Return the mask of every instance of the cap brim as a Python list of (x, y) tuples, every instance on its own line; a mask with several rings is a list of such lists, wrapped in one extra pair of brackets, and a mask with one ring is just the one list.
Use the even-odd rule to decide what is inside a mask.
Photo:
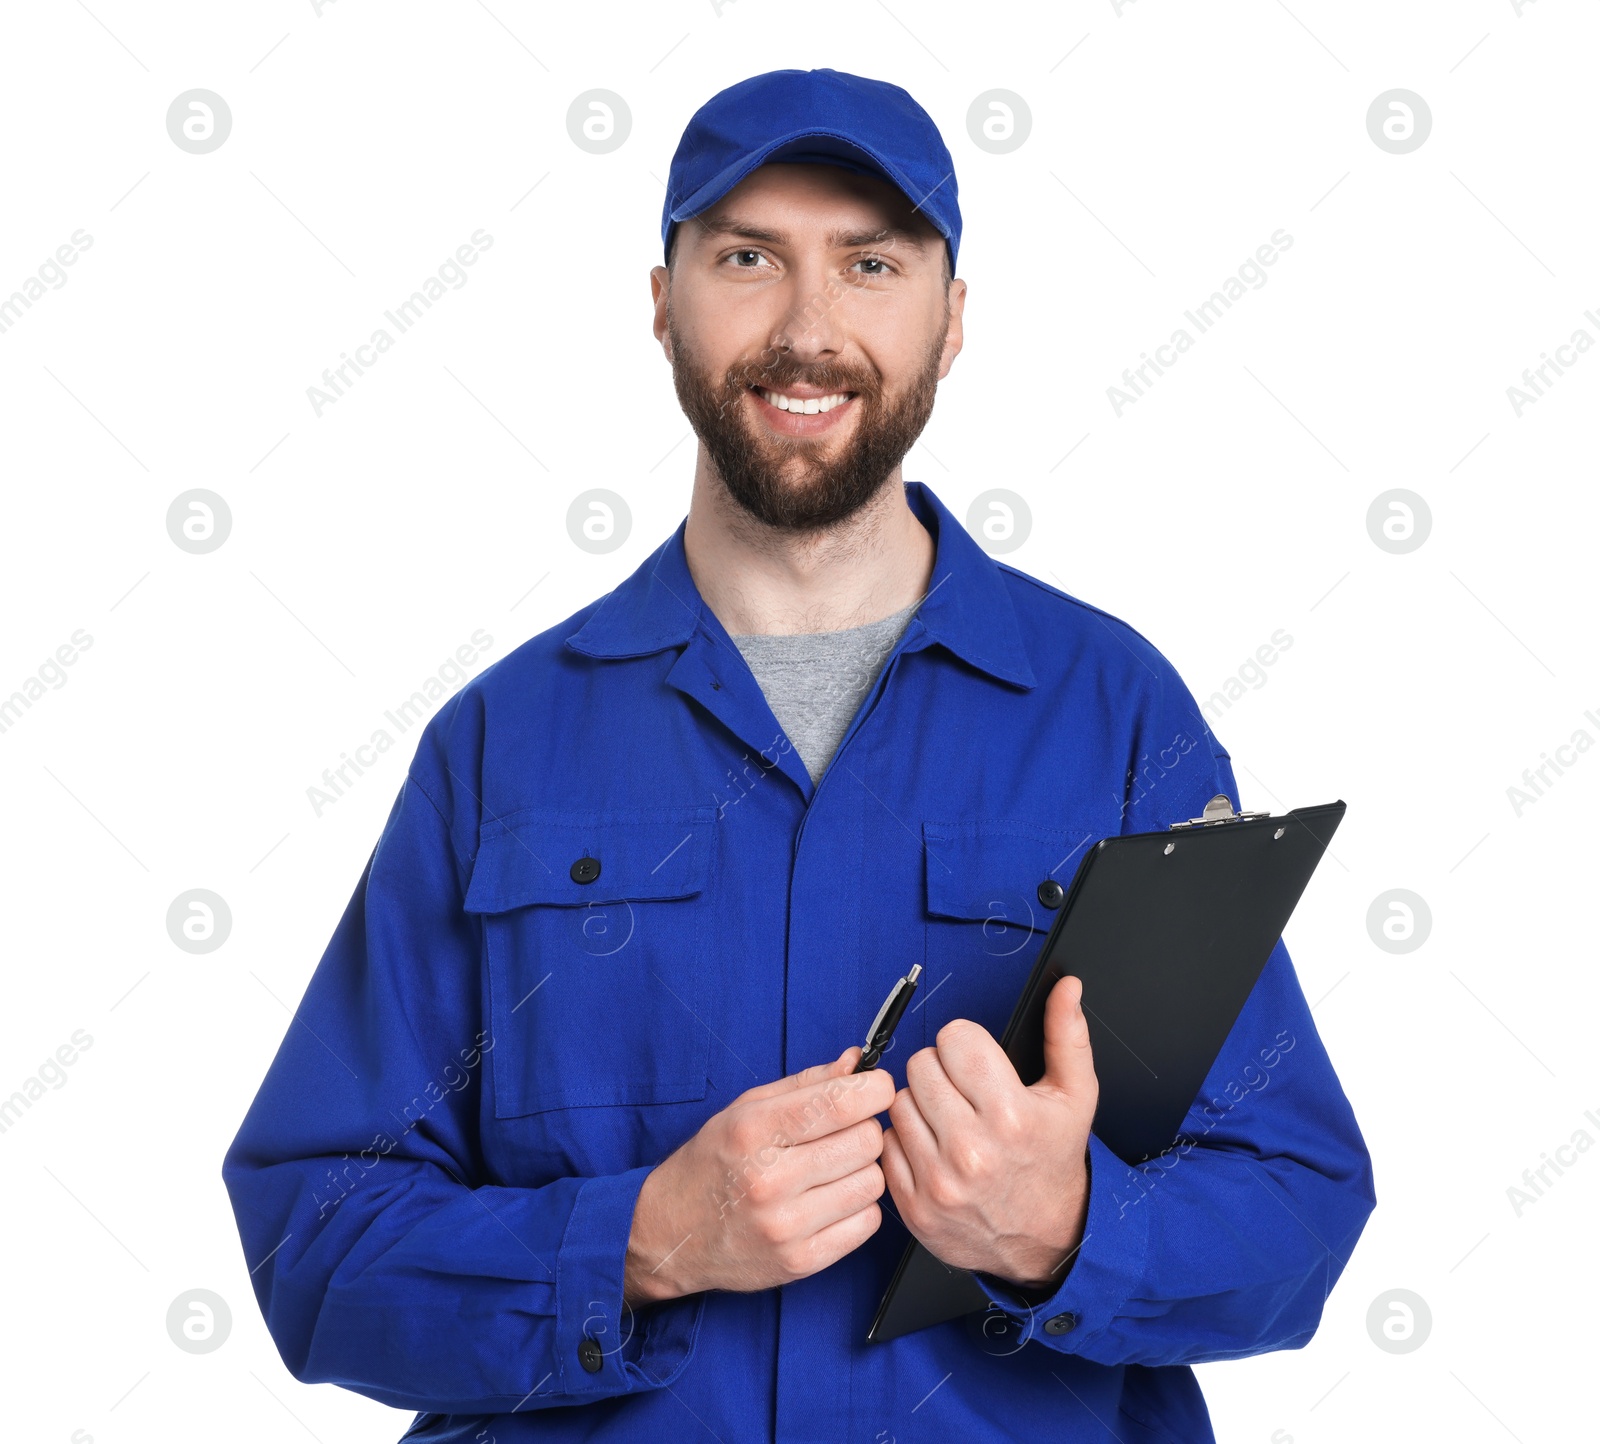
[(758, 167), (771, 161), (811, 161), (863, 170), (889, 181), (909, 199), (917, 213), (924, 217), (948, 243), (951, 234), (948, 226), (921, 205), (929, 196), (919, 196), (901, 171), (869, 147), (840, 132), (823, 129), (803, 129), (778, 138), (727, 167), (668, 212), (673, 224), (690, 218), (711, 207)]

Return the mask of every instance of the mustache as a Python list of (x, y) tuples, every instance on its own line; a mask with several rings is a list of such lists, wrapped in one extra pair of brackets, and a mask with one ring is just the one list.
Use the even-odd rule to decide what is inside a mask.
[(780, 361), (769, 365), (741, 364), (730, 368), (723, 379), (729, 392), (739, 392), (751, 386), (778, 391), (794, 385), (815, 387), (826, 392), (854, 392), (865, 398), (875, 398), (881, 390), (881, 378), (876, 371), (830, 362), (804, 364)]

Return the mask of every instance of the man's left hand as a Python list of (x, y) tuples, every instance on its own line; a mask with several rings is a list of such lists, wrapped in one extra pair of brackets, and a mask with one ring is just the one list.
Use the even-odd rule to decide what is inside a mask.
[(935, 1046), (920, 1049), (906, 1061), (907, 1087), (898, 1091), (888, 1112), (894, 1126), (885, 1131), (880, 1162), (888, 1189), (907, 1228), (937, 1257), (950, 1266), (982, 1271), (1027, 1289), (1055, 1288), (1064, 1276), (1063, 1266), (1081, 1243), (1088, 1205), (1087, 1143), (1098, 1095), (1087, 1023), (1080, 1006), (1082, 981), (1070, 975), (1059, 980), (1047, 997), (1044, 1026), (1045, 1074), (1027, 1087), (991, 1033), (974, 1021), (953, 1018), (938, 1031)]

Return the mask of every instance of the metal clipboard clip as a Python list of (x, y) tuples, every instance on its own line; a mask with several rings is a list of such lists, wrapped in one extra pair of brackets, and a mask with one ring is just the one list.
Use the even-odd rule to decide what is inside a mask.
[(1210, 826), (1269, 816), (1269, 811), (1253, 811), (1235, 812), (1228, 796), (1219, 792), (1206, 804), (1200, 817), (1169, 824), (1169, 830), (1174, 830)]

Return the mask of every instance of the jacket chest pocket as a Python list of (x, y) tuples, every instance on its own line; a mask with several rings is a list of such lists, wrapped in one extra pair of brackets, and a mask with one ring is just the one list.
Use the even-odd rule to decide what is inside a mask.
[(1000, 821), (923, 823), (926, 895), (926, 974), (921, 980), (926, 1044), (932, 1044), (940, 1026), (958, 1016), (980, 1023), (998, 1040), (1003, 1035), (1019, 993), (1035, 962), (1080, 862), (1096, 834), (1089, 829)]
[(466, 911), (482, 914), (487, 961), (492, 1046), (489, 1051), (495, 1117), (508, 1118), (573, 1107), (681, 1102), (703, 1099), (708, 1089), (707, 967), (716, 841), (714, 807), (664, 811), (581, 812), (526, 810), (484, 826), (465, 901)]

